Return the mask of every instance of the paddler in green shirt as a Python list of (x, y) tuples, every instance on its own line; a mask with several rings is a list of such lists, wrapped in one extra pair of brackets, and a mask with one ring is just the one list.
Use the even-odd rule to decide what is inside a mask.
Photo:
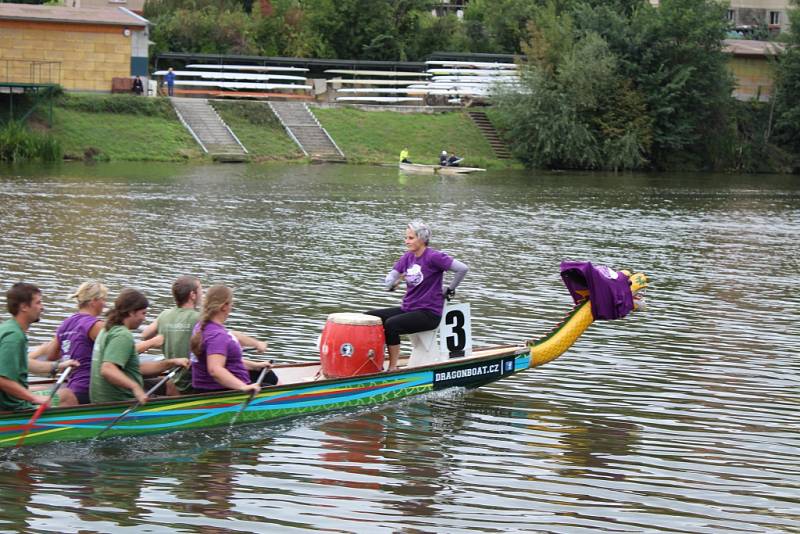
[[(172, 286), (172, 293), (176, 306), (159, 314), (157, 319), (143, 329), (141, 336), (142, 340), (148, 340), (159, 336), (163, 338), (162, 350), (166, 358), (182, 358), (191, 357), (190, 350), (190, 341), (194, 327), (200, 316), (199, 308), (203, 299), (203, 289), (200, 281), (197, 277), (186, 275), (176, 279)], [(191, 369), (185, 369), (178, 372), (172, 382), (168, 383), (167, 395), (188, 394), (193, 393)], [(243, 347), (253, 347), (257, 353), (266, 353), (268, 344), (237, 331), (229, 331)]]
[[(157, 318), (142, 331), (141, 338), (146, 341), (158, 335), (163, 336), (162, 350), (166, 358), (184, 358), (189, 357), (190, 350), (189, 345), (193, 329), (199, 318), (200, 313), (197, 309), (201, 303), (203, 292), (200, 280), (193, 276), (184, 275), (176, 279), (172, 286), (172, 293), (176, 306), (159, 314)], [(190, 369), (182, 369), (175, 376), (167, 390), (170, 395), (191, 393), (192, 376)]]
[(31, 324), (39, 321), (43, 310), (40, 288), (32, 284), (19, 282), (13, 285), (6, 294), (7, 308), (12, 317), (0, 324), (0, 411), (13, 411), (29, 409), (34, 405), (45, 403), (48, 397), (33, 395), (28, 388), (28, 372), (54, 375), (59, 370), (69, 366), (76, 367), (80, 364), (73, 359), (60, 362), (41, 361), (28, 358), (28, 339), (26, 334)]
[[(148, 398), (145, 392), (143, 376), (156, 376), (176, 366), (188, 368), (189, 364), (188, 358), (178, 358), (144, 362), (139, 361), (139, 351), (147, 350), (147, 343), (136, 345), (131, 330), (137, 329), (144, 321), (149, 303), (144, 294), (134, 289), (125, 289), (120, 293), (108, 315), (105, 328), (101, 332), (96, 340), (92, 356), (92, 368), (90, 390), (90, 398), (93, 403), (135, 400), (145, 404)], [(160, 345), (160, 341), (153, 340), (152, 346)], [(155, 391), (156, 396), (166, 391)]]

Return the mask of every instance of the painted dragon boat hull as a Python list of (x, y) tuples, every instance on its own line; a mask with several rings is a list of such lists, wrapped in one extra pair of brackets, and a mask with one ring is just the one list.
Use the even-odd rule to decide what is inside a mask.
[[(203, 429), (234, 424), (260, 423), (308, 414), (313, 414), (348, 408), (372, 405), (452, 387), (474, 388), (527, 369), (530, 365), (530, 351), (525, 345), (487, 350), (487, 355), (449, 360), (437, 365), (402, 369), (396, 372), (365, 375), (343, 379), (329, 379), (291, 385), (263, 388), (240, 415), (239, 410), (248, 395), (238, 392), (231, 392), (155, 398), (108, 430), (102, 437), (147, 435), (180, 430)], [(106, 403), (66, 408), (52, 408), (40, 417), (25, 438), (25, 446), (57, 441), (73, 441), (93, 438), (128, 407), (130, 403)], [(12, 447), (16, 445), (31, 416), (31, 411), (0, 415), (0, 447)], [(319, 365), (306, 364), (312, 374)], [(281, 366), (274, 369), (280, 376)]]
[[(118, 436), (142, 436), (176, 431), (203, 429), (232, 425), (263, 423), (305, 415), (379, 404), (390, 401), (454, 387), (476, 388), (549, 362), (564, 353), (593, 322), (589, 299), (575, 305), (554, 329), (543, 337), (523, 343), (475, 350), (471, 356), (450, 359), (425, 366), (403, 367), (396, 371), (333, 379), (320, 379), (320, 363), (286, 364), (274, 368), (284, 385), (263, 388), (240, 413), (241, 405), (247, 398), (247, 394), (234, 391), (156, 398), (129, 414), (103, 434), (102, 439)], [(96, 437), (115, 419), (131, 406), (128, 402), (50, 408), (31, 427), (27, 426), (34, 410), (0, 413), (0, 448), (16, 447), (21, 436), (25, 435), (24, 445), (36, 445), (60, 441), (90, 440)], [(640, 273), (630, 277), (631, 290), (635, 293), (647, 285), (646, 277)]]

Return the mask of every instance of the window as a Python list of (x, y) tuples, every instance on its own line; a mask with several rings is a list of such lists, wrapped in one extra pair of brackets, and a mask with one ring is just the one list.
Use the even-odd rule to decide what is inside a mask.
[(769, 14), (769, 24), (772, 25), (780, 25), (781, 23), (781, 12), (779, 11), (770, 11)]
[(726, 13), (726, 20), (730, 22), (734, 22), (735, 20), (735, 10), (731, 9), (728, 9)]

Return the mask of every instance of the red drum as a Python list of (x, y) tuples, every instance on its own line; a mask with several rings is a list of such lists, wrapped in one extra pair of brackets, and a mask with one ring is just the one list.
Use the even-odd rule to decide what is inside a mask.
[(331, 378), (342, 378), (378, 372), (383, 370), (385, 336), (381, 319), (375, 316), (356, 313), (334, 313), (329, 315), (320, 340), (320, 354), (322, 371), (325, 376)]

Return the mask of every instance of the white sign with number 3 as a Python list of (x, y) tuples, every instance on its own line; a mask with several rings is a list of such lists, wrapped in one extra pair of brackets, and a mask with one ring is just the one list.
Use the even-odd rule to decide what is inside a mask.
[(446, 304), (443, 313), (441, 322), (439, 328), (439, 334), (441, 354), (447, 354), (451, 357), (468, 356), (472, 354), (471, 322), (470, 307), (469, 303), (463, 303), (459, 304)]

